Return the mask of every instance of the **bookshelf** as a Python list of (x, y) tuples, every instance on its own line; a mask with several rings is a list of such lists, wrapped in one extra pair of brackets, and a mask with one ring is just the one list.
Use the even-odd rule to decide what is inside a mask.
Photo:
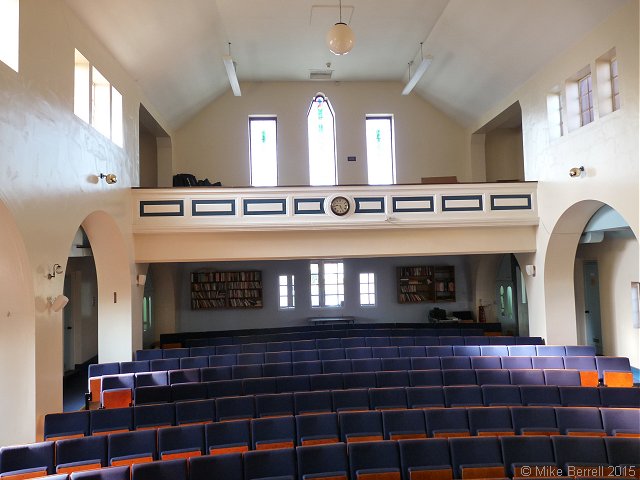
[(435, 298), (436, 302), (455, 302), (456, 295), (454, 266), (439, 266), (434, 268), (434, 282)]
[(397, 267), (398, 303), (420, 303), (451, 302), (455, 301), (455, 270), (453, 266), (408, 266), (406, 267)]
[(227, 309), (262, 308), (263, 304), (261, 271), (241, 271), (237, 272), (191, 272), (191, 310), (210, 309)]

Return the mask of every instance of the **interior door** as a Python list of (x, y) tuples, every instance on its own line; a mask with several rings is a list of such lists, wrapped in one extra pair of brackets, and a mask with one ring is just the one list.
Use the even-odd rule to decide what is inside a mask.
[[(71, 301), (63, 310), (63, 327), (64, 357), (64, 372), (68, 372), (75, 369), (75, 344), (74, 331), (75, 315), (74, 309), (79, 307), (77, 302)], [(77, 279), (81, 272), (66, 272), (64, 284), (64, 294), (69, 298), (73, 300), (76, 296), (76, 292), (79, 291), (80, 283)]]
[(594, 346), (597, 354), (602, 354), (601, 322), (600, 307), (599, 278), (597, 261), (586, 261), (583, 266), (584, 284), (585, 308), (585, 324), (586, 344)]

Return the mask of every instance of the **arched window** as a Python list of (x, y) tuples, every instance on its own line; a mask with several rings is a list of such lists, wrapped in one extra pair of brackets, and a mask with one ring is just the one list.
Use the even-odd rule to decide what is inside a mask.
[(330, 103), (324, 94), (318, 93), (313, 97), (308, 113), (309, 170), (310, 185), (336, 185), (336, 155), (335, 132), (335, 121), (333, 112)]

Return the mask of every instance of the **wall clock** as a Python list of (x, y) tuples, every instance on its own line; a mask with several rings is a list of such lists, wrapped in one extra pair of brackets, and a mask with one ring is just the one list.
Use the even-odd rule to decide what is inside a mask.
[(331, 200), (330, 205), (331, 212), (337, 216), (344, 216), (349, 213), (351, 209), (351, 205), (349, 199), (343, 196), (336, 196)]

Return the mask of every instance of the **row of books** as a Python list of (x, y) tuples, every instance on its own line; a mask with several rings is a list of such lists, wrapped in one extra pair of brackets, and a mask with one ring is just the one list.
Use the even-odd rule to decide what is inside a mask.
[(244, 272), (191, 272), (191, 282), (205, 283), (210, 282), (259, 282), (261, 279), (261, 271), (248, 271)]

